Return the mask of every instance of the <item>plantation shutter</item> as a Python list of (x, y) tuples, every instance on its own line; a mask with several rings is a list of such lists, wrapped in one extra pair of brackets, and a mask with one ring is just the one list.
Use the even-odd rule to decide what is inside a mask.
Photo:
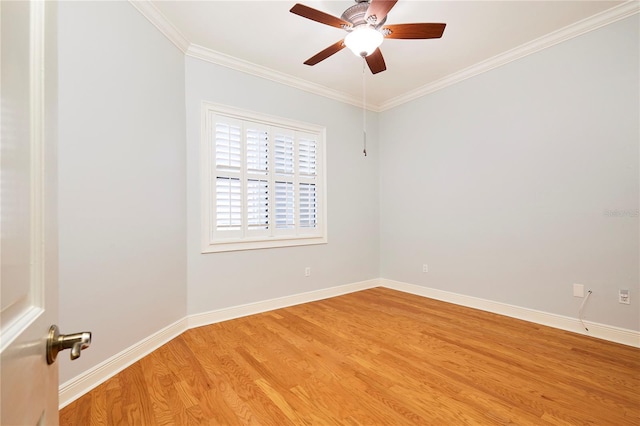
[(203, 102), (202, 116), (201, 163), (202, 245), (204, 253), (326, 243), (324, 152), (325, 131), (322, 127), (244, 111)]

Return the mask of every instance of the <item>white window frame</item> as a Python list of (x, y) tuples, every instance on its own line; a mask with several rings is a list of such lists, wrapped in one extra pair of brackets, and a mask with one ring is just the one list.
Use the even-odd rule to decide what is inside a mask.
[[(325, 127), (259, 113), (203, 101), (201, 109), (201, 221), (202, 253), (208, 253), (320, 244), (327, 244), (326, 155), (326, 131)], [(225, 173), (217, 171), (215, 161), (215, 123), (226, 121), (249, 123), (262, 129), (268, 129), (269, 141), (269, 164), (271, 168), (265, 176), (269, 183), (270, 216), (268, 229), (249, 229), (247, 210), (247, 184), (249, 180), (246, 160), (245, 125), (241, 130), (241, 166), (238, 174), (241, 180), (241, 224), (239, 230), (217, 230), (216, 205), (216, 179)], [(285, 132), (294, 136), (294, 166), (295, 170), (292, 180), (294, 184), (295, 216), (295, 226), (290, 229), (280, 229), (276, 227), (275, 216), (275, 183), (278, 178), (274, 165), (274, 143), (273, 138), (276, 131)], [(300, 187), (307, 183), (315, 183), (316, 217), (316, 227), (302, 226), (300, 219), (301, 207)], [(299, 162), (299, 140), (310, 138), (316, 141), (316, 157), (315, 178), (301, 173)]]

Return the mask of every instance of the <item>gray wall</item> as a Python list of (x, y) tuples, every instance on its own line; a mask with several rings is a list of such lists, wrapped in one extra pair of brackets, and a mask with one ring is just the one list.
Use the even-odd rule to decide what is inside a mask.
[[(187, 180), (188, 236), (187, 252), (188, 262), (188, 313), (193, 314), (371, 279), (379, 277), (378, 246), (378, 158), (377, 115), (372, 113), (367, 122), (374, 123), (368, 130), (368, 158), (362, 156), (362, 113), (360, 109), (276, 83), (196, 59), (186, 57)], [(327, 144), (328, 244), (287, 248), (204, 254), (200, 254), (200, 167), (199, 162), (200, 140), (200, 107), (203, 100), (315, 124), (326, 126)], [(312, 275), (304, 278), (304, 268), (311, 267)]]
[[(585, 319), (635, 330), (640, 330), (639, 289), (639, 111), (639, 45), (638, 20), (635, 16), (581, 36), (380, 114), (380, 193), (381, 277), (577, 318), (581, 300), (572, 296), (572, 283), (581, 283), (594, 292), (585, 309)], [(617, 289), (628, 288), (631, 292), (631, 306), (617, 304)], [(429, 264), (429, 273), (422, 273), (422, 263)]]
[[(182, 54), (127, 2), (62, 2), (59, 19), (59, 124), (60, 322), (63, 332), (93, 330), (95, 342), (76, 362), (60, 359), (62, 383), (188, 315), (381, 277), (574, 317), (582, 299), (572, 298), (571, 284), (582, 283), (594, 292), (584, 315), (591, 321), (639, 330), (638, 222), (639, 152), (638, 22), (631, 17), (383, 113), (368, 116), (369, 158), (361, 155), (361, 112), (358, 108), (189, 57)], [(200, 254), (200, 193), (199, 176), (200, 102), (204, 100), (327, 126), (328, 202), (328, 245), (208, 254)], [(631, 306), (617, 304), (617, 288), (631, 289)], [(312, 267), (312, 277), (303, 277), (306, 266)], [(430, 273), (422, 274), (422, 263), (429, 263)]]
[(59, 6), (59, 183), (60, 328), (64, 333), (91, 330), (95, 336), (91, 348), (72, 364), (66, 355), (60, 359), (60, 381), (64, 382), (185, 316), (186, 312), (186, 214), (184, 86), (184, 55), (127, 2), (61, 2)]

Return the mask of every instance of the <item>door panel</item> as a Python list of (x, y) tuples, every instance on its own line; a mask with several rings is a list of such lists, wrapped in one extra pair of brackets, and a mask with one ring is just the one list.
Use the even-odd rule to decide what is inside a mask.
[(2, 178), (1, 243), (0, 258), (2, 269), (0, 277), (0, 389), (1, 393), (0, 424), (15, 425), (58, 424), (58, 377), (57, 364), (47, 365), (45, 349), (49, 326), (57, 321), (57, 306), (56, 123), (57, 119), (56, 2), (0, 2), (1, 54), (0, 58), (1, 126), (1, 160)]

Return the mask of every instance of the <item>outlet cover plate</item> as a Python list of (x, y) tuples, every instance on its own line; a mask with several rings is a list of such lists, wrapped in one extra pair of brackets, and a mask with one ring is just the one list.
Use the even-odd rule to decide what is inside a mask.
[(620, 289), (619, 292), (619, 303), (624, 304), (630, 304), (629, 290), (627, 289)]
[(583, 298), (584, 296), (584, 285), (582, 284), (578, 284), (574, 283), (573, 286), (573, 296)]

